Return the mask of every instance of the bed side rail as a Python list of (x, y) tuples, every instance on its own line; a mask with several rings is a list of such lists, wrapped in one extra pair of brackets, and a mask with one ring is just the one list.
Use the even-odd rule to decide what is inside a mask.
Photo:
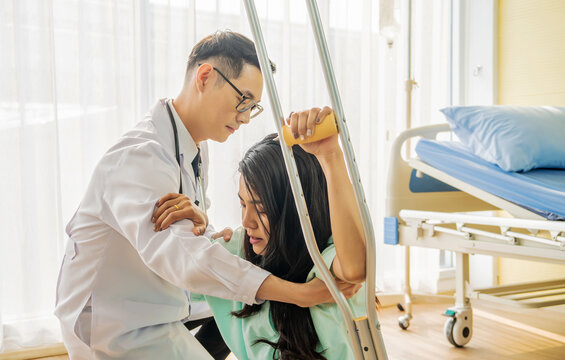
[(412, 138), (420, 137), (430, 139), (435, 139), (439, 133), (451, 131), (448, 123), (418, 127), (406, 130), (399, 134), (394, 141), (391, 150), (387, 176), (386, 217), (398, 217), (400, 210), (405, 209), (440, 211), (466, 211), (493, 210), (493, 206), (466, 193), (459, 191), (446, 190), (451, 184), (446, 185), (438, 181), (436, 182), (442, 185), (438, 191), (420, 192), (413, 192), (410, 186), (411, 178), (425, 176), (422, 172), (412, 168), (407, 160), (402, 158), (402, 150), (405, 145), (410, 143)]
[(424, 242), (441, 242), (444, 237), (453, 238), (451, 246), (458, 242), (459, 249), (444, 248), (447, 250), (460, 250), (466, 248), (465, 252), (471, 252), (491, 254), (505, 248), (504, 254), (516, 257), (535, 258), (561, 263), (565, 262), (565, 222), (560, 221), (538, 220), (479, 215), (450, 213), (426, 211), (401, 210), (399, 216), (410, 230), (414, 236), (400, 236), (401, 240), (416, 241), (422, 246), (426, 246)]

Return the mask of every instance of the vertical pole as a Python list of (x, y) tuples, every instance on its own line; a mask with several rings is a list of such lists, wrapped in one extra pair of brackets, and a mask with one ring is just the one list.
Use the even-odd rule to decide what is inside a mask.
[(469, 274), (469, 254), (458, 252), (456, 254), (456, 305), (455, 303), (456, 308), (465, 308), (469, 307), (468, 289), (467, 289), (469, 282), (470, 277)]
[(376, 312), (375, 292), (376, 280), (375, 267), (376, 250), (374, 233), (368, 207), (361, 182), (359, 171), (356, 163), (348, 129), (345, 122), (345, 118), (342, 104), (338, 89), (326, 40), (317, 5), (315, 0), (306, 0), (312, 26), (315, 38), (322, 64), (326, 81), (332, 100), (332, 104), (339, 126), (339, 133), (354, 190), (356, 200), (361, 216), (362, 224), (366, 239), (366, 297), (367, 315), (369, 327), (374, 345), (377, 352), (377, 358), (382, 360), (387, 358), (386, 352)]

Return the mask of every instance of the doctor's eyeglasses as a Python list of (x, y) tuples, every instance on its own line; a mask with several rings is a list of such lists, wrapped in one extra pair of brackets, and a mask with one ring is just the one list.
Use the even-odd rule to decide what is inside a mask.
[(251, 119), (259, 115), (263, 111), (263, 107), (241, 92), (221, 71), (214, 67), (213, 68), (243, 99), (236, 105), (236, 110), (241, 113), (245, 112), (250, 110), (250, 119)]

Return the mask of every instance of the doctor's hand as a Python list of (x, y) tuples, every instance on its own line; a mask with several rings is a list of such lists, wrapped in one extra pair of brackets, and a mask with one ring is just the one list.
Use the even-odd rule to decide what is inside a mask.
[(222, 237), (225, 242), (226, 242), (230, 241), (233, 234), (233, 230), (231, 228), (227, 227), (221, 231), (216, 233), (211, 236), (214, 240), (219, 238)]
[[(331, 295), (323, 280), (316, 278), (302, 285), (307, 288), (306, 291), (309, 295), (306, 301), (296, 305), (303, 307), (309, 307), (325, 303), (335, 303), (335, 299)], [(362, 286), (361, 284), (352, 284), (337, 280), (338, 289), (343, 293), (346, 299), (350, 298), (360, 290)]]
[(188, 219), (192, 221), (194, 225), (193, 233), (196, 235), (203, 235), (208, 225), (208, 216), (198, 206), (194, 205), (188, 197), (183, 194), (169, 193), (161, 198), (157, 203), (151, 220), (155, 225), (153, 230), (158, 231), (163, 230), (172, 224), (183, 219)]

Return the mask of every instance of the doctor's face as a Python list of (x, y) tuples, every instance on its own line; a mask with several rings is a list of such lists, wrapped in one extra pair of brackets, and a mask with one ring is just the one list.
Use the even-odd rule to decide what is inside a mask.
[[(251, 109), (241, 112), (237, 110), (239, 104), (239, 110), (249, 107), (245, 105), (258, 103), (261, 99), (263, 84), (263, 79), (260, 70), (256, 67), (245, 63), (242, 69), (240, 76), (236, 79), (228, 79), (231, 84), (224, 80), (220, 68), (214, 71), (220, 83), (215, 94), (210, 99), (209, 106), (211, 113), (208, 119), (208, 138), (220, 142), (226, 141), (228, 137), (237, 131), (241, 125), (248, 124), (250, 120)], [(239, 92), (241, 92), (246, 98), (244, 99)]]
[(245, 229), (254, 252), (259, 255), (262, 254), (269, 240), (269, 224), (266, 213), (264, 211), (261, 201), (253, 191), (249, 192), (246, 185), (244, 178), (240, 175), (238, 196), (239, 196), (241, 208), (242, 224)]

